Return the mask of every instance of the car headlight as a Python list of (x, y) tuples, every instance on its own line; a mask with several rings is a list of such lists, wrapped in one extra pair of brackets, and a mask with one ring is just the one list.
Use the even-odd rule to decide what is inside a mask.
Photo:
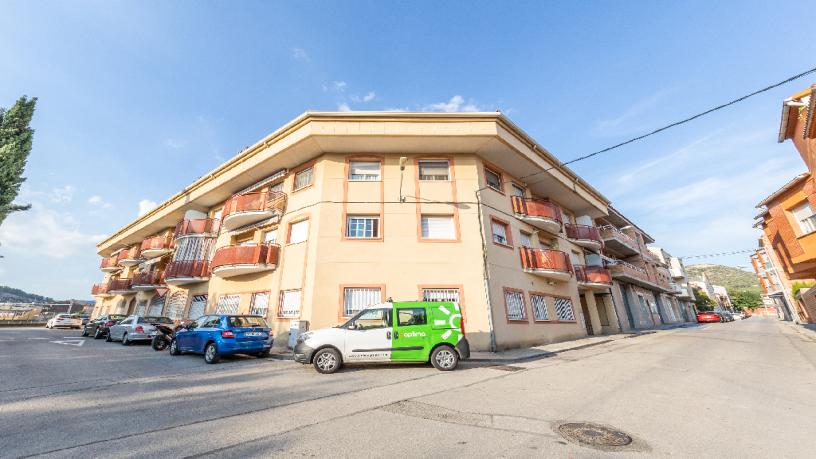
[(303, 342), (307, 340), (312, 336), (312, 332), (305, 332), (301, 334), (298, 337), (297, 341), (299, 342)]

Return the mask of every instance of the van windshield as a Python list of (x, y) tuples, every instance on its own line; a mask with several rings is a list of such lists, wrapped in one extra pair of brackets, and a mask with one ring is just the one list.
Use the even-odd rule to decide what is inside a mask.
[(390, 327), (391, 325), (392, 308), (372, 308), (368, 309), (362, 310), (351, 319), (339, 328), (343, 328), (353, 330), (363, 330)]

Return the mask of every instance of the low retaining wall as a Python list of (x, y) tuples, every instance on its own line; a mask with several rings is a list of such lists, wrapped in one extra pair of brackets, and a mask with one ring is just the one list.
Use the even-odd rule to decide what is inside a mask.
[(46, 321), (17, 320), (0, 320), (0, 327), (43, 327), (46, 325)]

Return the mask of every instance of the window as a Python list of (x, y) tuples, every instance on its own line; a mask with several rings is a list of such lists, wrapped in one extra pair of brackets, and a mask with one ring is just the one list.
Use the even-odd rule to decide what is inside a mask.
[(309, 220), (305, 220), (290, 224), (289, 231), (289, 238), (288, 243), (293, 244), (300, 243), (306, 241), (308, 236)]
[(816, 213), (809, 202), (805, 202), (793, 209), (792, 213), (797, 221), (801, 230), (802, 234), (807, 234), (816, 231)]
[(505, 297), (507, 320), (512, 321), (526, 321), (526, 311), (523, 292), (514, 290), (504, 290)]
[(294, 185), (294, 190), (296, 191), (306, 187), (312, 184), (313, 176), (313, 167), (309, 167), (300, 171), (295, 174)]
[(204, 315), (206, 307), (208, 295), (194, 295), (191, 302), (190, 307), (188, 311), (187, 318), (190, 319), (195, 320)]
[(275, 243), (277, 239), (277, 228), (265, 232), (264, 237), (264, 242), (267, 243)]
[(301, 290), (287, 290), (281, 292), (279, 316), (282, 317), (299, 317), (301, 306)]
[(282, 181), (270, 186), (269, 187), (269, 191), (272, 192), (283, 192), (284, 182)]
[(486, 168), (484, 169), (485, 175), (486, 185), (491, 188), (495, 189), (497, 191), (502, 192), (501, 185), (501, 175), (490, 169)]
[(398, 326), (406, 326), (427, 325), (426, 309), (422, 308), (411, 308), (409, 309), (398, 309), (397, 312)]
[(344, 316), (352, 316), (368, 306), (380, 303), (381, 301), (381, 288), (351, 287), (346, 287), (344, 290)]
[(509, 226), (505, 223), (496, 220), (492, 220), (491, 225), (492, 229), (493, 241), (494, 243), (507, 246), (512, 245), (508, 237), (509, 231)]
[(555, 298), (555, 303), (556, 319), (560, 321), (574, 321), (575, 319), (572, 302), (570, 298), (559, 298)]
[(222, 295), (219, 299), (216, 308), (215, 314), (237, 314), (238, 312), (240, 301), (240, 295), (236, 294), (230, 295)]
[(379, 238), (379, 217), (365, 216), (347, 216), (346, 235), (347, 238), (371, 239)]
[(167, 315), (170, 319), (177, 320), (181, 320), (183, 317), (183, 311), (186, 304), (187, 298), (187, 294), (181, 291), (177, 291), (172, 294), (169, 300)]
[(422, 300), (425, 301), (452, 302), (460, 302), (460, 293), (458, 288), (424, 288), (422, 291)]
[(511, 195), (520, 197), (524, 197), (524, 188), (512, 182), (511, 187)]
[(521, 233), (520, 231), (520, 244), (522, 247), (526, 247), (528, 248), (532, 247), (531, 238), (532, 234), (526, 233), (522, 231)]
[(175, 261), (193, 261), (210, 260), (215, 244), (215, 238), (209, 237), (192, 236), (179, 239), (175, 241), (176, 250), (173, 259)]
[(550, 320), (545, 297), (541, 295), (535, 294), (531, 294), (530, 298), (534, 314), (534, 321), (546, 321)]
[(164, 308), (165, 302), (165, 297), (156, 295), (151, 299), (148, 311), (146, 315), (151, 316), (161, 316)]
[(419, 170), (419, 179), (423, 181), (445, 181), (449, 180), (449, 161), (445, 160), (422, 160), (418, 162)]
[(348, 179), (351, 181), (379, 181), (381, 178), (381, 173), (380, 169), (381, 165), (379, 161), (350, 161), (349, 166), (349, 175)]
[(250, 308), (250, 315), (258, 315), (266, 318), (268, 312), (269, 296), (269, 292), (261, 292), (259, 293), (254, 293), (252, 296)]
[(391, 309), (376, 308), (364, 311), (359, 316), (345, 324), (346, 328), (354, 330), (364, 330), (382, 328), (386, 328), (391, 326), (391, 317), (392, 313)]
[(452, 215), (421, 215), (421, 235), (422, 239), (446, 240), (452, 240), (456, 239), (453, 217)]

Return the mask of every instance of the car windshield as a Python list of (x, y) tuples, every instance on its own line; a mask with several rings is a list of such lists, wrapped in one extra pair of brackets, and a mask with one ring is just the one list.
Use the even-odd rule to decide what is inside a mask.
[(144, 317), (144, 321), (151, 323), (172, 324), (173, 322), (172, 320), (166, 317), (162, 317), (148, 316), (149, 317)]
[(266, 327), (268, 326), (265, 321), (262, 317), (254, 316), (229, 316), (229, 325), (232, 327)]

